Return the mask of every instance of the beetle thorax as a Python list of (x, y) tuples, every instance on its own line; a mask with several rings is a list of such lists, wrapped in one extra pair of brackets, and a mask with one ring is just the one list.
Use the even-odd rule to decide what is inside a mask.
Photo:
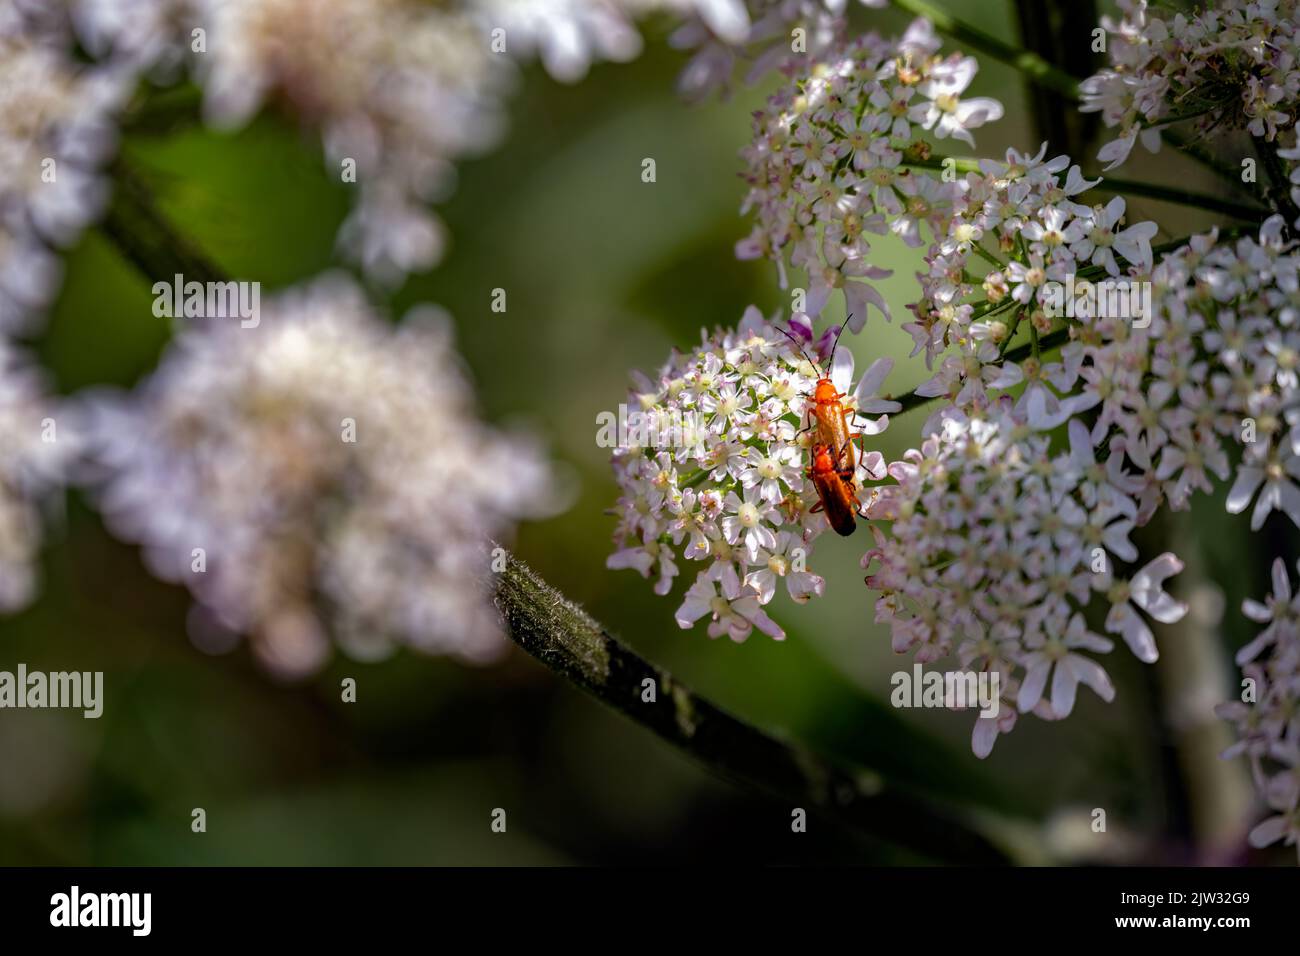
[(818, 446), (815, 452), (812, 467), (814, 474), (825, 474), (834, 473), (836, 470), (835, 464), (830, 453), (829, 449), (824, 446)]

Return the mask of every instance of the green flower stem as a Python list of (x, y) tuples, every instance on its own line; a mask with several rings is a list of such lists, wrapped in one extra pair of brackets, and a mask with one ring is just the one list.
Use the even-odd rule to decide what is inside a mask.
[(1094, 190), (1114, 195), (1127, 194), (1218, 212), (1246, 222), (1260, 223), (1269, 215), (1269, 210), (1257, 205), (1244, 204), (1188, 190), (1118, 178), (1105, 177)]
[(690, 475), (680, 483), (680, 488), (692, 488), (702, 483), (712, 471), (709, 469), (700, 469)]
[(950, 163), (954, 172), (963, 175), (970, 172), (981, 173), (978, 159), (971, 157), (955, 157), (931, 153), (929, 157), (922, 159), (906, 155), (902, 162), (903, 166), (936, 170), (942, 170), (945, 163)]
[(1015, 316), (1006, 337), (999, 350), (999, 356), (1004, 362), (1010, 346), (1015, 337), (1025, 313), (1024, 308), (1015, 308)]
[(971, 245), (971, 250), (989, 263), (997, 270), (1005, 269), (1007, 265), (986, 249), (980, 243), (976, 242)]

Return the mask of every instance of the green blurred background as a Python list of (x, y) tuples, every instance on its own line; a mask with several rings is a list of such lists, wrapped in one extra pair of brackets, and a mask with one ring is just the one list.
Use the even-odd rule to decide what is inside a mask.
[[(615, 489), (596, 437), (596, 414), (624, 401), (629, 368), (653, 369), (707, 326), (735, 323), (749, 302), (768, 312), (788, 303), (769, 264), (735, 262), (732, 244), (745, 234), (738, 152), (749, 136), (750, 116), (774, 82), (698, 106), (683, 105), (672, 89), (684, 58), (667, 47), (659, 24), (636, 63), (598, 66), (583, 84), (560, 86), (535, 67), (521, 72), (506, 138), (491, 155), (462, 163), (456, 194), (438, 209), (450, 228), (451, 250), (439, 268), (410, 280), (389, 302), (395, 317), (422, 300), (448, 307), (489, 419), (524, 423), (543, 434), (576, 490), (568, 512), (521, 530), (517, 551), (546, 578), (642, 653), (745, 720), (878, 770), (905, 785), (1015, 821), (1025, 859), (1259, 862), (1287, 859), (1290, 851), (1246, 856), (1242, 833), (1258, 817), (1241, 767), (1214, 759), (1229, 738), (1207, 710), (1236, 686), (1230, 655), (1250, 634), (1237, 612), (1242, 596), (1263, 596), (1273, 548), (1295, 548), (1283, 531), (1255, 537), (1223, 513), (1222, 495), (1144, 531), (1148, 555), (1172, 543), (1190, 562), (1174, 589), (1209, 609), (1159, 633), (1162, 663), (1145, 669), (1121, 647), (1104, 662), (1119, 690), (1111, 707), (1085, 692), (1063, 725), (1026, 720), (982, 763), (969, 754), (969, 716), (889, 708), (890, 674), (911, 664), (892, 654), (858, 564), (869, 537), (820, 539), (813, 567), (829, 580), (825, 599), (797, 609), (782, 594), (770, 608), (790, 637), (735, 645), (674, 625), (682, 587), (660, 599), (637, 574), (605, 570)], [(185, 637), (186, 592), (149, 578), (134, 548), (115, 541), (76, 493), (44, 553), (44, 595), (30, 610), (0, 622), (0, 668), (104, 670), (108, 706), (98, 722), (55, 710), (0, 713), (0, 864), (502, 864), (724, 862), (921, 862), (893, 846), (864, 839), (814, 815), (807, 834), (791, 834), (789, 808), (731, 786), (514, 650), (504, 664), (478, 670), (404, 651), (378, 665), (339, 659), (310, 682), (282, 686), (257, 669), (246, 648), (206, 657)], [(349, 205), (348, 187), (328, 176), (314, 136), (271, 114), (232, 136), (188, 124), (164, 134), (131, 134), (123, 147), (172, 219), (234, 277), (261, 280), (268, 292), (335, 266), (334, 234)], [(157, 363), (170, 329), (152, 315), (150, 285), (93, 229), (67, 257), (66, 284), (45, 331), (31, 342), (62, 394), (99, 383), (130, 386)], [(1016, 74), (983, 58), (973, 93), (1001, 98), (1008, 117), (976, 136), (984, 155), (1036, 147), (1042, 123)], [(876, 317), (849, 345), (863, 365), (882, 353), (900, 360), (889, 387), (901, 393), (925, 377), (906, 334)], [(914, 295), (917, 254), (881, 240), (881, 259), (897, 271), (884, 287), (897, 318)], [(1125, 175), (1215, 189), (1195, 168), (1168, 154), (1137, 157)], [(1167, 238), (1215, 224), (1202, 213), (1133, 200), (1129, 216), (1160, 219)], [(1013, 4), (947, 3), (999, 37), (1017, 38)], [(897, 418), (882, 443), (890, 458), (914, 444), (923, 413)], [(1208, 580), (1224, 592), (1225, 622), (1214, 627)], [(887, 33), (906, 25), (893, 11), (869, 15)], [(342, 678), (358, 679), (358, 703), (340, 703)], [(507, 809), (508, 833), (491, 833), (490, 812)], [(1089, 831), (1094, 807), (1107, 810), (1107, 834)], [(190, 832), (193, 807), (207, 810), (207, 833)], [(493, 288), (508, 290), (508, 312), (490, 311)], [(657, 160), (657, 183), (641, 183), (642, 158)]]

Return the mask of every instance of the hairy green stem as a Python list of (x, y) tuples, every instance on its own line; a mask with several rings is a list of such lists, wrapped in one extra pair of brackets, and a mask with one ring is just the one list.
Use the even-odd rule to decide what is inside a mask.
[(781, 740), (729, 714), (611, 636), (605, 628), (544, 581), (524, 563), (511, 554), (496, 586), (496, 600), (513, 641), (544, 665), (724, 777), (756, 788), (796, 809), (817, 810), (869, 836), (902, 847), (929, 858), (967, 864), (995, 864), (1008, 862), (1005, 853), (977, 832), (962, 814), (914, 793), (891, 787), (872, 772), (850, 768), (791, 742)]
[(1093, 189), (1110, 194), (1128, 194), (1218, 212), (1246, 222), (1261, 223), (1268, 214), (1268, 210), (1260, 206), (1244, 204), (1189, 190), (1116, 178), (1106, 177)]

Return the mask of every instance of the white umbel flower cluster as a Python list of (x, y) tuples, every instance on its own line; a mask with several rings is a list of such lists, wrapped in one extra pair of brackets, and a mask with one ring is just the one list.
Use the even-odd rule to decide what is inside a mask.
[[(1018, 712), (1061, 718), (1074, 698), (1069, 668), (1057, 671), (1060, 693), (1046, 709), (1039, 704), (1043, 683), (1030, 681), (1030, 654), (1047, 647), (1060, 656), (1095, 591), (1112, 602), (1105, 630), (1122, 636), (1140, 660), (1156, 659), (1151, 633), (1138, 609), (1166, 624), (1181, 618), (1183, 606), (1164, 595), (1159, 583), (1181, 566), (1173, 555), (1164, 555), (1123, 581), (1112, 581), (1113, 560), (1135, 564), (1140, 558), (1128, 535), (1162, 508), (1187, 509), (1191, 495), (1233, 478), (1226, 505), (1234, 514), (1254, 505), (1250, 526), (1257, 531), (1275, 509), (1300, 526), (1300, 400), (1296, 382), (1300, 360), (1300, 256), (1283, 237), (1281, 217), (1272, 217), (1256, 236), (1219, 244), (1217, 234), (1197, 237), (1165, 257), (1148, 275), (1156, 293), (1149, 325), (1136, 329), (1131, 318), (1081, 315), (1057, 361), (1024, 360), (1017, 375), (989, 387), (1026, 383), (1018, 398), (970, 398), (932, 416), (927, 441), (888, 469), (896, 484), (879, 489), (868, 515), (891, 523), (887, 532), (873, 525), (879, 544), (863, 561), (874, 570), (867, 585), (882, 592), (876, 620), (891, 624), (896, 651), (916, 649), (919, 660), (932, 660), (955, 651), (966, 666), (997, 669)], [(985, 754), (997, 733), (1011, 728), (1016, 710), (995, 720), (981, 719), (972, 745)], [(1079, 679), (1107, 698), (1110, 685), (1092, 665), (1070, 659)], [(1042, 431), (1068, 422), (1069, 451), (1052, 455)], [(1080, 647), (1104, 652), (1106, 640), (1079, 630)]]
[[(1079, 291), (1101, 279), (1120, 277), (1125, 269), (1149, 273), (1154, 255), (1150, 243), (1158, 228), (1154, 222), (1126, 223), (1123, 197), (1090, 206), (1078, 201), (1101, 180), (1087, 180), (1065, 154), (1046, 161), (1045, 143), (1035, 156), (1008, 149), (1004, 160), (980, 159), (979, 167), (958, 180), (948, 216), (940, 222), (926, 256), (927, 271), (919, 275), (922, 296), (911, 308), (916, 318), (904, 326), (915, 340), (914, 355), (924, 351), (928, 366), (950, 349), (935, 376), (920, 388), (923, 396), (946, 396), (963, 409), (986, 405), (985, 387), (1006, 387), (1022, 380), (1022, 370), (1003, 357), (1017, 331), (1050, 332), (1064, 310), (1064, 302), (1050, 302), (1049, 290), (1062, 291), (1066, 280), (1077, 280)], [(991, 363), (1001, 364), (1000, 371), (985, 368)]]
[(755, 210), (757, 221), (751, 234), (736, 246), (741, 259), (768, 258), (777, 264), (783, 289), (787, 284), (786, 263), (809, 273), (808, 313), (817, 315), (833, 291), (843, 291), (855, 332), (861, 329), (872, 307), (889, 318), (888, 305), (870, 283), (891, 273), (871, 263), (871, 236), (894, 233), (910, 245), (921, 246), (921, 224), (936, 236), (944, 235), (960, 186), (935, 175), (910, 169), (906, 164), (930, 157), (930, 140), (950, 138), (973, 143), (970, 130), (1002, 117), (1002, 106), (993, 99), (963, 97), (978, 68), (973, 57), (936, 55), (940, 44), (927, 20), (917, 20), (899, 41), (886, 41), (873, 32), (828, 50), (801, 78), (779, 90), (755, 116), (753, 142), (743, 150), (749, 191), (741, 211)]
[(871, 519), (889, 523), (888, 533), (873, 524), (877, 546), (863, 557), (868, 587), (881, 592), (875, 620), (890, 624), (895, 652), (914, 651), (918, 662), (931, 662), (955, 653), (966, 670), (997, 675), (1004, 702), (997, 715), (977, 718), (971, 748), (980, 757), (988, 756), (998, 735), (1014, 728), (1018, 715), (1031, 713), (1048, 720), (1069, 716), (1081, 683), (1108, 702), (1115, 689), (1094, 656), (1110, 652), (1112, 641), (1089, 630), (1084, 613), (1095, 597), (1110, 604), (1104, 630), (1122, 638), (1139, 660), (1154, 662), (1158, 653), (1147, 617), (1167, 624), (1180, 620), (1187, 608), (1164, 593), (1163, 581), (1183, 567), (1172, 554), (1164, 554), (1127, 576), (1116, 574), (1112, 555), (1130, 563), (1139, 556), (1129, 538), (1137, 506), (1117, 485), (1116, 462), (1098, 463), (1086, 429), (1074, 422), (1071, 450), (1051, 456), (1047, 436), (1036, 434), (1011, 408), (1008, 398), (977, 420), (953, 411), (921, 446), (888, 467), (895, 484), (882, 488), (867, 511)]
[(1300, 5), (1293, 0), (1223, 0), (1188, 12), (1151, 8), (1146, 0), (1117, 0), (1123, 15), (1117, 20), (1104, 16), (1101, 23), (1107, 34), (1110, 65), (1081, 84), (1082, 111), (1099, 113), (1107, 127), (1118, 129), (1118, 136), (1102, 148), (1097, 157), (1110, 169), (1125, 162), (1138, 139), (1152, 152), (1159, 150), (1161, 129), (1186, 119), (1199, 132), (1219, 136), (1240, 130), (1271, 143), (1281, 129), (1293, 129), (1300, 106)]
[(1257, 637), (1239, 651), (1236, 659), (1249, 683), (1250, 694), (1243, 693), (1243, 700), (1220, 705), (1216, 712), (1235, 725), (1240, 739), (1223, 754), (1225, 759), (1247, 754), (1257, 790), (1273, 813), (1251, 831), (1249, 838), (1253, 846), (1262, 847), (1281, 841), (1300, 849), (1300, 596), (1294, 594), (1286, 564), (1279, 557), (1272, 567), (1273, 592), (1264, 603), (1247, 599), (1243, 604), (1243, 615), (1264, 627)]
[(474, 661), (489, 659), (501, 650), (499, 619), (490, 603), (491, 541), (509, 535), (516, 520), (547, 505), (548, 470), (534, 448), (480, 423), (444, 317), (430, 308), (411, 314), (396, 329), (374, 315), (358, 289), (346, 279), (325, 277), (264, 304), (260, 326), (246, 330), (235, 324), (182, 332), (155, 372), (129, 396), (103, 396), (89, 403), (86, 429), (93, 446), (101, 508), (115, 533), (144, 545), (146, 561), (160, 577), (185, 582), (204, 608), (196, 621), (251, 635), (256, 651), (272, 669), (287, 675), (305, 674), (323, 663), (333, 636), (353, 655), (370, 656), (397, 644)]
[(107, 194), (98, 169), (115, 144), (113, 117), (126, 91), (122, 75), (115, 70), (78, 63), (71, 57), (70, 34), (58, 11), (20, 0), (0, 0), (0, 168), (4, 171), (0, 181), (0, 335), (28, 330), (57, 289), (60, 270), (56, 250), (71, 243), (101, 210)]
[(891, 236), (913, 247), (928, 247), (919, 300), (911, 306), (914, 318), (904, 325), (934, 373), (916, 392), (977, 416), (1002, 392), (1027, 383), (1016, 405), (1035, 428), (1055, 427), (1096, 401), (1087, 395), (1061, 399), (1074, 386), (1079, 364), (1013, 360), (1006, 353), (1017, 334), (1033, 340), (1063, 326), (1063, 287), (1077, 278), (1080, 290), (1114, 279), (1139, 279), (1153, 270), (1155, 222), (1128, 223), (1124, 198), (1088, 204), (1080, 200), (1101, 181), (1085, 179), (1067, 155), (1046, 159), (1046, 144), (1034, 156), (1009, 149), (1003, 160), (982, 160), (973, 168), (959, 170), (955, 160), (938, 164), (928, 138), (970, 138), (969, 129), (1002, 114), (996, 101), (960, 98), (975, 73), (972, 58), (940, 58), (929, 25), (919, 20), (897, 45), (869, 35), (820, 62), (810, 76), (778, 92), (755, 120), (756, 140), (744, 151), (751, 188), (745, 203), (756, 210), (755, 230), (736, 247), (739, 257), (774, 259), (784, 287), (787, 263), (808, 273), (807, 312), (817, 315), (835, 292), (843, 292), (854, 332), (862, 328), (870, 309), (890, 317), (888, 305), (873, 283), (890, 272), (872, 263), (873, 236)]
[[(804, 474), (810, 441), (806, 421), (819, 373), (804, 354), (818, 361), (844, 399), (845, 407), (855, 418), (850, 430), (868, 435), (882, 432), (897, 404), (876, 397), (893, 363), (881, 358), (853, 386), (853, 356), (844, 346), (826, 355), (827, 339), (814, 346), (809, 317), (797, 314), (789, 329), (794, 342), (751, 306), (736, 330), (705, 335), (700, 345), (686, 354), (675, 354), (654, 378), (639, 376), (627, 403), (638, 421), (629, 424), (652, 438), (655, 444), (628, 443), (614, 451), (613, 466), (622, 493), (616, 509), (615, 553), (607, 561), (612, 568), (632, 568), (657, 580), (656, 593), (669, 594), (683, 560), (702, 563), (676, 616), (684, 629), (708, 617), (710, 636), (742, 641), (756, 628), (779, 640), (785, 633), (763, 610), (781, 586), (797, 604), (822, 594), (825, 581), (809, 569), (813, 542), (828, 527), (826, 517), (814, 511), (819, 496)], [(866, 500), (861, 483), (885, 477), (881, 454), (855, 455), (858, 507)]]
[[(1126, 476), (1122, 485), (1135, 497), (1143, 522), (1163, 504), (1184, 511), (1193, 491), (1211, 492), (1216, 480), (1232, 480), (1226, 507), (1233, 514), (1251, 508), (1250, 527), (1258, 531), (1272, 510), (1280, 511), (1300, 527), (1300, 379), (1300, 249), (1284, 238), (1282, 217), (1274, 216), (1261, 227), (1258, 235), (1220, 243), (1217, 232), (1197, 237), (1164, 257), (1151, 274), (1155, 312), (1149, 327), (1135, 330), (1125, 318), (1084, 318), (1077, 341), (1062, 349), (1061, 369), (1070, 369), (1075, 391), (1068, 400), (1097, 411), (1090, 432), (1095, 443), (1107, 442), (1112, 457), (1118, 457)], [(1233, 446), (1241, 448), (1240, 460), (1232, 470)]]

